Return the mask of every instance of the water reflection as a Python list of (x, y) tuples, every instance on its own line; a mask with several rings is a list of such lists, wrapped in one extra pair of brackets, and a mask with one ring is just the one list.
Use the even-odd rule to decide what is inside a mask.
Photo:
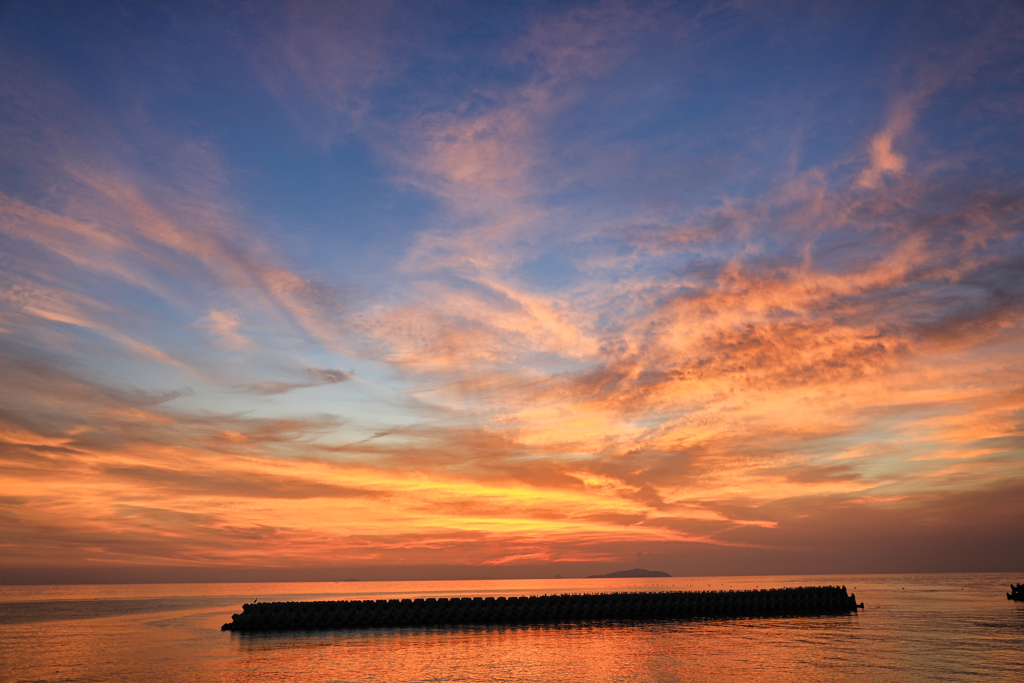
[[(664, 622), (399, 628), (289, 634), (241, 634), (218, 631), (221, 624), (255, 595), (262, 599), (325, 599), (337, 588), (331, 584), (181, 585), (170, 587), (92, 587), (0, 589), (7, 615), (37, 610), (49, 616), (33, 621), (0, 617), (0, 659), (10, 680), (250, 681), (464, 681), (468, 680), (539, 681), (699, 681), (976, 679), (1009, 681), (1024, 678), (1024, 605), (1005, 600), (1006, 585), (1017, 575), (920, 575), (846, 578), (846, 583), (868, 607), (857, 615), (754, 619), (708, 619)], [(712, 580), (672, 579), (660, 584), (663, 589), (742, 588), (836, 583), (835, 577), (750, 577)], [(432, 585), (343, 585), (341, 596), (405, 597), (426, 589), (450, 596), (485, 593), (475, 584)], [(546, 584), (483, 582), (492, 594), (574, 591), (583, 587), (561, 582), (554, 591)], [(108, 611), (89, 616), (89, 602)]]
[[(236, 672), (245, 680), (268, 676), (290, 680), (364, 680), (371, 671), (382, 680), (546, 680), (573, 681), (634, 680), (700, 680), (706, 677), (736, 680), (775, 680), (806, 675), (819, 681), (827, 671), (837, 675), (848, 664), (851, 676), (864, 670), (856, 653), (830, 647), (857, 625), (855, 616), (802, 619), (728, 619), (633, 624), (615, 623), (487, 627), (379, 629), (352, 632), (293, 635), (238, 635), (233, 638), (239, 649), (241, 667)], [(299, 657), (305, 662), (293, 679), (289, 668), (278, 668), (280, 662), (293, 662)]]

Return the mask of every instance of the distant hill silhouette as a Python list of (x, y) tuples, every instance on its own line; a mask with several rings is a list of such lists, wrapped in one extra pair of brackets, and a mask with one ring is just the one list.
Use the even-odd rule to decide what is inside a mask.
[(601, 575), (595, 575), (589, 576), (586, 578), (642, 578), (665, 577), (672, 577), (668, 573), (643, 569), (634, 569), (619, 571)]

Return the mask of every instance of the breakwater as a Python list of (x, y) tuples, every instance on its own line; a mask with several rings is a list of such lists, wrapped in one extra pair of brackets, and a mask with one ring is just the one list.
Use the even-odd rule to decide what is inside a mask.
[(713, 617), (739, 617), (853, 613), (859, 606), (843, 585), (738, 591), (648, 592), (549, 595), (524, 597), (429, 598), (377, 600), (275, 602), (246, 604), (222, 629), (241, 632), (447, 625), (493, 624), (498, 625), (555, 623), (600, 620), (623, 620), (627, 621)]

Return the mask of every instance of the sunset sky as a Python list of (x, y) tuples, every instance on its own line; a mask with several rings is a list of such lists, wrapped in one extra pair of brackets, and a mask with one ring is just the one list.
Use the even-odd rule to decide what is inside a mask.
[(1006, 2), (142, 2), (0, 1), (0, 581), (233, 579), (239, 576), (401, 578), (575, 576), (640, 566), (677, 575), (1024, 570), (1024, 3)]

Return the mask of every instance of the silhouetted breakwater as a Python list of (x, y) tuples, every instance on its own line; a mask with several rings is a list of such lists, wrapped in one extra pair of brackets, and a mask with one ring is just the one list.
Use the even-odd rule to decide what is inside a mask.
[(1006, 594), (1008, 600), (1020, 601), (1024, 601), (1024, 584), (1018, 584), (1012, 585), (1011, 583), (1011, 592)]
[(530, 624), (603, 620), (640, 620), (787, 615), (810, 615), (848, 613), (861, 607), (843, 585), (742, 591), (654, 592), (549, 595), (527, 597), (447, 598), (253, 603), (245, 605), (222, 629), (247, 632), (260, 631), (480, 624)]

